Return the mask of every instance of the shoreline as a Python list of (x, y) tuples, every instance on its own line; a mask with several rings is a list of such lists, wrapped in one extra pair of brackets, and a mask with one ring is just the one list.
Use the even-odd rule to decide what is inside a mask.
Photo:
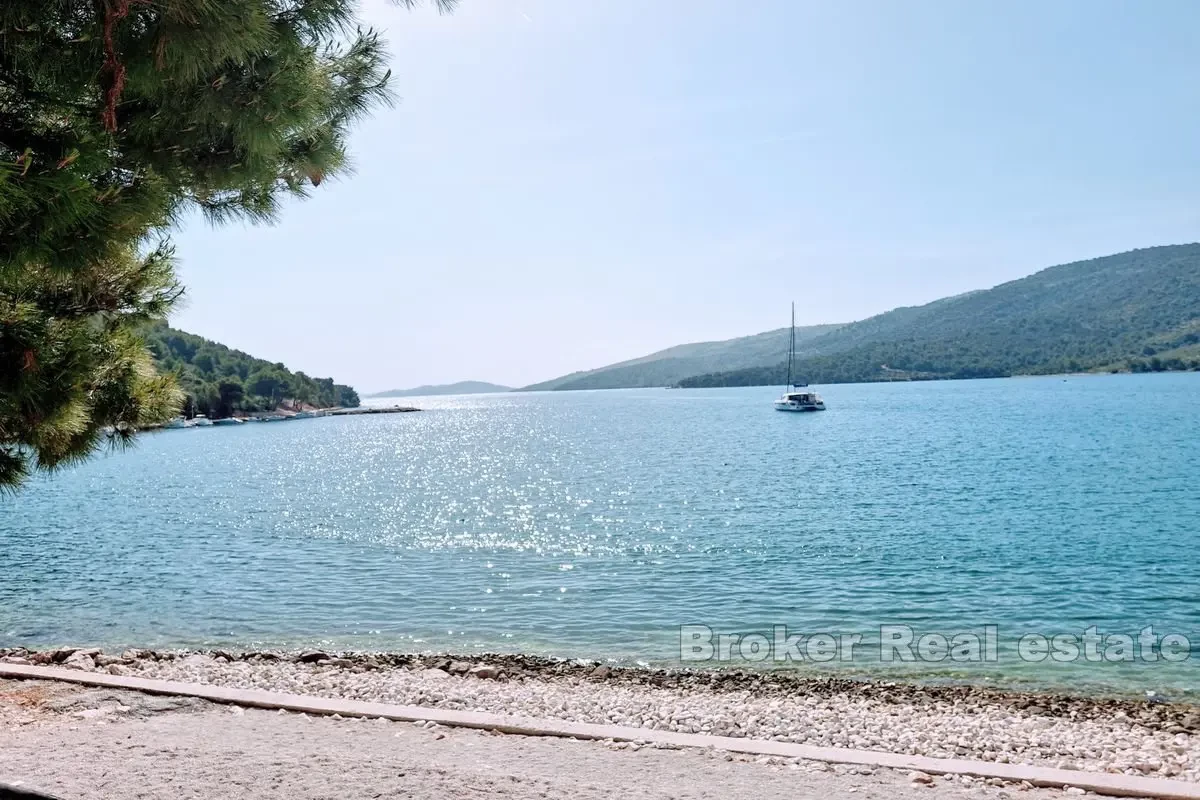
[[(1128, 368), (1120, 369), (1099, 368), (1092, 370), (1072, 372), (1037, 373), (1015, 373), (1002, 375), (952, 376), (941, 375), (928, 377), (917, 376), (824, 382), (816, 382), (811, 385), (820, 386), (860, 385), (887, 383), (918, 383), (984, 380), (1057, 378), (1078, 378), (1125, 375), (1179, 374), (1200, 372), (1200, 368), (1194, 367), (1186, 368), (1136, 371)], [(685, 386), (680, 382), (662, 388), (673, 389), (707, 389), (748, 388), (777, 386), (780, 384), (732, 384), (693, 386)], [(608, 389), (555, 389), (543, 391), (604, 391)], [(657, 388), (655, 387), (623, 387), (627, 388)]]
[(54, 651), (0, 650), (1, 660), (220, 686), (595, 723), (950, 758), (961, 758), (1200, 781), (1200, 705), (1087, 697), (962, 685), (927, 685), (728, 670), (673, 670), (616, 666), (522, 655), (472, 655), (258, 651), (130, 650), (118, 655), (90, 649), (62, 648)]
[(32, 657), (34, 665), (60, 665), (67, 652), (78, 651), (112, 654), (142, 653), (151, 660), (170, 661), (197, 654), (248, 662), (293, 661), (305, 653), (322, 652), (337, 660), (380, 667), (427, 669), (449, 662), (484, 663), (498, 667), (510, 677), (533, 677), (595, 679), (597, 670), (609, 681), (671, 689), (700, 687), (717, 691), (738, 691), (748, 688), (780, 695), (806, 693), (821, 696), (833, 694), (885, 695), (904, 700), (984, 700), (1020, 709), (1044, 707), (1089, 714), (1096, 709), (1127, 712), (1153, 709), (1151, 719), (1170, 720), (1174, 709), (1189, 733), (1200, 733), (1200, 697), (1186, 688), (1178, 695), (1153, 689), (1121, 689), (1084, 683), (1082, 689), (1074, 690), (1051, 683), (988, 681), (977, 675), (949, 676), (918, 673), (875, 673), (854, 670), (808, 671), (784, 667), (758, 668), (751, 666), (677, 666), (661, 663), (513, 651), (383, 650), (346, 648), (325, 642), (301, 646), (269, 645), (243, 650), (239, 645), (156, 647), (125, 645), (0, 646), (0, 662)]
[[(232, 648), (126, 648), (119, 655), (94, 646), (65, 647), (40, 650), (23, 647), (0, 648), (0, 662), (69, 667), (65, 662), (73, 652), (98, 653), (104, 660), (174, 662), (195, 655), (224, 659), (226, 663), (315, 663), (328, 659), (340, 668), (446, 670), (449, 664), (489, 665), (500, 671), (506, 679), (566, 679), (673, 690), (701, 689), (719, 693), (751, 691), (775, 698), (799, 695), (819, 697), (852, 696), (879, 699), (892, 703), (950, 702), (984, 702), (1049, 716), (1067, 715), (1081, 719), (1106, 719), (1121, 713), (1153, 729), (1175, 729), (1172, 733), (1200, 734), (1200, 702), (1149, 695), (1145, 700), (1118, 694), (1074, 693), (1054, 688), (1021, 688), (962, 681), (947, 682), (900, 678), (888, 679), (863, 675), (816, 675), (785, 670), (757, 670), (740, 667), (672, 667), (619, 664), (592, 659), (505, 652), (443, 652), (365, 651), (310, 647), (299, 649), (276, 648), (247, 650)], [(303, 658), (323, 653), (327, 659)]]
[[(249, 412), (239, 411), (227, 417), (201, 417), (216, 425), (223, 425), (232, 420), (235, 424), (287, 421), (302, 419), (380, 414), (408, 413), (422, 411), (420, 407), (395, 405), (374, 407), (376, 406), (341, 407), (293, 409), (277, 409), (269, 411)], [(138, 428), (139, 432), (155, 432), (197, 427), (187, 420), (184, 425), (174, 426), (164, 423), (151, 424)]]

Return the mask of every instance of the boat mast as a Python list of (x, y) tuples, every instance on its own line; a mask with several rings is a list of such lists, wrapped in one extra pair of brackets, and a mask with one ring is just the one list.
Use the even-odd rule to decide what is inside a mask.
[(794, 300), (791, 307), (791, 326), (788, 365), (788, 371), (786, 391), (790, 391), (793, 384), (793, 368), (795, 340), (795, 327)]

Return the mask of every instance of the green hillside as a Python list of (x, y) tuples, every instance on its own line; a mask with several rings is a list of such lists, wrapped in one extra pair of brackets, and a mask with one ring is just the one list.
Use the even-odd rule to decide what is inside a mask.
[[(825, 383), (912, 379), (961, 378), (1122, 369), (1135, 371), (1200, 368), (1200, 243), (1150, 248), (1052, 267), (1022, 279), (918, 307), (902, 308), (845, 326), (804, 343), (797, 356), (797, 373), (810, 383)], [(685, 387), (756, 385), (783, 383), (785, 364), (781, 361), (771, 366), (700, 374), (678, 382)]]
[(334, 383), (332, 378), (312, 378), (301, 372), (291, 372), (283, 364), (269, 362), (195, 335), (174, 329), (160, 322), (143, 332), (160, 372), (174, 372), (187, 396), (185, 410), (187, 414), (200, 413), (217, 418), (229, 416), (236, 412), (272, 410), (280, 406), (355, 407), (359, 405), (359, 397), (351, 387)]
[[(587, 371), (573, 373), (559, 378), (525, 387), (521, 391), (633, 388), (667, 386), (699, 373), (769, 365), (776, 363), (787, 353), (789, 330), (785, 328), (754, 335), (727, 340), (679, 345), (642, 357)], [(816, 325), (796, 328), (796, 335), (798, 344), (834, 331), (838, 325)]]

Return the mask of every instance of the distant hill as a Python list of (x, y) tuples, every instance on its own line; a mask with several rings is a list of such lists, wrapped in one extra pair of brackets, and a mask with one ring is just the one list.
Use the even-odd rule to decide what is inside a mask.
[(181, 388), (188, 394), (185, 409), (188, 414), (200, 413), (219, 418), (238, 412), (273, 410), (281, 405), (327, 407), (357, 407), (361, 402), (353, 387), (334, 383), (333, 378), (313, 378), (302, 372), (292, 372), (281, 363), (267, 361), (193, 334), (168, 327), (165, 323), (154, 323), (142, 332), (160, 371), (177, 373)]
[[(646, 356), (587, 371), (573, 373), (548, 381), (524, 387), (522, 391), (598, 389), (652, 387), (668, 386), (698, 373), (772, 365), (787, 357), (789, 329), (783, 328), (755, 335), (726, 340), (678, 345)], [(796, 337), (799, 344), (837, 329), (838, 325), (815, 325), (796, 328)]]
[(369, 398), (381, 398), (415, 396), (451, 395), (464, 394), (491, 393), (507, 392), (513, 390), (509, 387), (480, 381), (463, 381), (455, 383), (436, 385), (426, 385), (413, 388), (392, 390), (365, 395)]
[[(1052, 267), (1025, 278), (916, 307), (899, 308), (807, 340), (797, 353), (797, 373), (810, 383), (826, 383), (910, 379), (992, 377), (1097, 370), (1151, 370), (1200, 368), (1200, 243), (1150, 248)], [(709, 371), (678, 381), (684, 387), (780, 384), (785, 380), (786, 357), (771, 365), (732, 370)]]

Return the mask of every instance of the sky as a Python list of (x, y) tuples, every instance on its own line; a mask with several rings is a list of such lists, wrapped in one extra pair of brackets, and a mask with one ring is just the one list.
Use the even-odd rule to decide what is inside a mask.
[(276, 225), (213, 227), (194, 217), (173, 234), (188, 299), (171, 324), (312, 375), (333, 377), (366, 392), (470, 379), (520, 386), (684, 343), (745, 335), (785, 326), (794, 300), (798, 324), (848, 321), (1021, 277), (1048, 266), (1148, 246), (1200, 239), (1200, 3), (1176, 1), (1033, 0), (821, 0), (463, 0), (453, 15), (365, 0), (360, 15), (389, 41), (397, 103), (360, 124), (349, 141), (356, 174), (323, 184), (308, 201), (288, 203)]

